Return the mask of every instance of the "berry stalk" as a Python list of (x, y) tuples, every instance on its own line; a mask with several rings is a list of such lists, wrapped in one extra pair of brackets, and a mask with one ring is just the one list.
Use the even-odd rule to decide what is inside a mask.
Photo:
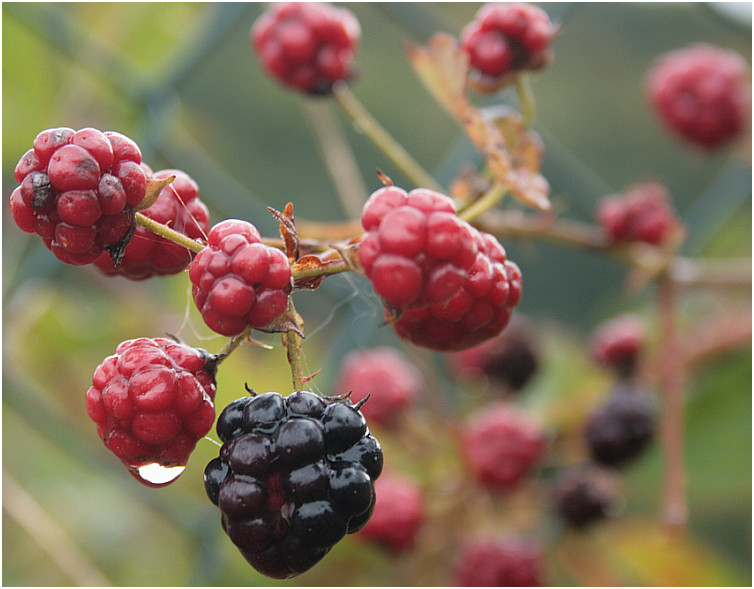
[(519, 74), (514, 80), (516, 92), (521, 106), (521, 110), (524, 120), (525, 125), (529, 127), (533, 124), (536, 114), (536, 105), (533, 91), (530, 84), (529, 77), (523, 74)]
[(461, 209), (458, 214), (460, 219), (470, 222), (487, 211), (499, 204), (508, 192), (508, 186), (500, 182), (496, 182), (490, 189), (479, 198), (471, 202), (468, 206)]
[(432, 176), (407, 152), (405, 148), (392, 137), (367, 110), (351, 91), (346, 83), (338, 82), (333, 87), (333, 95), (338, 103), (351, 118), (356, 126), (417, 185), (442, 192), (442, 188)]
[(190, 238), (174, 230), (167, 226), (152, 219), (141, 213), (137, 212), (135, 216), (137, 224), (153, 232), (154, 233), (185, 247), (193, 252), (198, 253), (204, 249), (203, 245), (197, 241)]

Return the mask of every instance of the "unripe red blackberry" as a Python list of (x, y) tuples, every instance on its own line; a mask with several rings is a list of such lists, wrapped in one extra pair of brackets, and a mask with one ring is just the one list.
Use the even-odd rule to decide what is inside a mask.
[(286, 397), (273, 392), (238, 399), (224, 409), (217, 421), (217, 433), (224, 443), (218, 456), (207, 465), (203, 477), (209, 499), (221, 509), (223, 528), (248, 562), (261, 573), (274, 578), (290, 578), (306, 571), (324, 557), (345, 534), (357, 532), (367, 523), (375, 504), (374, 482), (382, 471), (382, 451), (378, 441), (371, 435), (361, 412), (346, 399), (320, 397), (311, 392), (301, 391)]
[(585, 468), (573, 468), (562, 473), (555, 481), (552, 496), (553, 505), (558, 515), (570, 526), (577, 529), (582, 529), (605, 518), (616, 506), (620, 499), (620, 495), (618, 482), (613, 474), (601, 468), (592, 466)]
[(337, 81), (349, 80), (353, 76), (352, 63), (361, 38), (361, 29), (358, 21), (350, 10), (325, 3), (282, 2), (273, 4), (253, 25), (250, 32), (251, 45), (265, 71), (284, 85), (311, 94), (328, 94)]
[(518, 73), (525, 70), (538, 70), (549, 64), (552, 59), (551, 44), (558, 30), (551, 22), (546, 12), (533, 4), (523, 3), (487, 3), (476, 14), (474, 20), (466, 25), (461, 33), (461, 47), (469, 57), (470, 81), (481, 92), (492, 92), (506, 84)]
[(142, 469), (154, 465), (167, 468), (184, 467), (197, 442), (209, 432), (215, 419), (214, 397), (216, 392), (215, 375), (215, 359), (202, 349), (196, 349), (165, 338), (140, 338), (122, 342), (116, 349), (115, 354), (108, 357), (98, 366), (93, 375), (92, 385), (86, 393), (86, 408), (89, 416), (97, 425), (98, 434), (107, 448), (111, 450), (141, 483), (151, 486), (160, 486), (175, 479), (162, 483), (152, 483)]
[(749, 66), (741, 54), (707, 44), (699, 43), (661, 55), (652, 66), (647, 75), (646, 86), (650, 102), (667, 128), (682, 138), (702, 148), (710, 150), (721, 147), (742, 136), (750, 125), (751, 101), (751, 83)]
[(597, 363), (612, 368), (621, 377), (627, 377), (633, 375), (636, 369), (640, 353), (645, 343), (645, 336), (643, 323), (638, 316), (630, 315), (624, 315), (602, 323), (595, 331), (592, 337), (591, 346), (592, 355)]
[(421, 346), (443, 351), (460, 350), (476, 345), (500, 333), (509, 321), (512, 310), (521, 300), (521, 275), (517, 266), (506, 258), (505, 250), (493, 236), (479, 231), (457, 217), (453, 201), (448, 197), (428, 189), (415, 189), (408, 193), (396, 186), (387, 186), (375, 191), (365, 204), (362, 215), (362, 224), (367, 233), (359, 246), (359, 260), (374, 288), (386, 305), (386, 317), (399, 336)]
[(682, 226), (672, 206), (670, 195), (665, 187), (657, 182), (644, 182), (630, 187), (621, 194), (608, 196), (598, 202), (596, 213), (598, 222), (608, 237), (614, 242), (643, 242), (655, 245), (661, 245), (675, 240), (682, 231)]
[(33, 143), (33, 147), (22, 156), (15, 169), (14, 176), (19, 185), (10, 196), (10, 209), (16, 224), (25, 232), (38, 234), (48, 248), (64, 263), (78, 265), (93, 263), (105, 251), (109, 251), (117, 258), (134, 227), (134, 209), (145, 197), (149, 170), (141, 165), (141, 151), (132, 140), (118, 133), (86, 128), (76, 131), (66, 126), (39, 132)]
[[(141, 280), (154, 276), (171, 275), (184, 271), (195, 255), (192, 251), (166, 238), (160, 236), (138, 225), (117, 268), (108, 254), (102, 254), (95, 264), (103, 273), (110, 275), (120, 275), (133, 280)], [(155, 172), (152, 177), (156, 179), (164, 179), (175, 176), (171, 184), (164, 188), (151, 206), (141, 211), (144, 215), (181, 233), (192, 239), (204, 238), (209, 230), (209, 212), (206, 206), (198, 197), (199, 186), (189, 175), (179, 170), (168, 169)]]
[(291, 288), (291, 271), (287, 256), (280, 250), (263, 244), (258, 230), (249, 222), (238, 220), (225, 220), (213, 226), (208, 235), (208, 244), (189, 265), (189, 276), (194, 300), (205, 322), (213, 331), (226, 336), (238, 335), (248, 326), (262, 330), (275, 330), (275, 322), (286, 313), (288, 298)]
[(467, 540), (461, 548), (454, 570), (454, 585), (473, 587), (485, 586), (496, 587), (518, 587), (539, 586), (543, 585), (543, 574), (542, 549), (537, 543), (516, 538), (499, 536), (480, 537)]
[(463, 426), (460, 441), (462, 454), (469, 470), (484, 487), (494, 491), (505, 490), (515, 486), (527, 475), (543, 456), (545, 448), (545, 438), (540, 428), (531, 421), (522, 413), (508, 403), (496, 402), (468, 418)]
[(364, 404), (361, 410), (365, 417), (372, 423), (382, 425), (392, 425), (401, 413), (416, 400), (422, 385), (422, 378), (417, 368), (410, 363), (394, 348), (382, 347), (353, 352), (346, 357), (341, 367), (335, 389), (335, 395), (349, 395), (354, 404), (369, 396), (369, 402)]
[(620, 467), (638, 458), (653, 439), (655, 430), (655, 414), (653, 405), (645, 392), (630, 381), (622, 381), (617, 384), (607, 400), (589, 416), (585, 426), (584, 436), (591, 457), (597, 463), (613, 467)]
[(409, 550), (414, 546), (418, 532), (425, 519), (424, 495), (421, 488), (409, 478), (395, 474), (385, 474), (375, 484), (376, 500), (374, 511), (371, 518), (358, 534), (360, 538), (382, 545), (395, 552), (403, 552)]
[(475, 347), (448, 355), (449, 368), (460, 379), (488, 378), (494, 384), (501, 384), (508, 392), (514, 392), (523, 388), (536, 371), (539, 365), (538, 354), (534, 340), (531, 326), (521, 320), (517, 321), (514, 319), (503, 333)]

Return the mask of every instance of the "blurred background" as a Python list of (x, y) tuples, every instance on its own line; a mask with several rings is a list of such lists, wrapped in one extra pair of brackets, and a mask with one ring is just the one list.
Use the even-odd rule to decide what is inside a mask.
[[(59, 263), (35, 235), (23, 234), (3, 205), (3, 584), (21, 586), (76, 585), (445, 585), (452, 583), (441, 565), (427, 578), (425, 565), (416, 554), (396, 555), (348, 536), (318, 566), (290, 582), (272, 582), (250, 568), (220, 528), (218, 509), (206, 499), (201, 475), (218, 446), (201, 440), (182, 477), (164, 489), (141, 488), (101, 443), (83, 405), (93, 370), (122, 340), (175, 333), (187, 343), (217, 352), (226, 341), (208, 332), (194, 308), (185, 274), (138, 283)], [(344, 134), (369, 192), (380, 186), (376, 167), (408, 189), (411, 183), (352, 124), (334, 102), (291, 93), (266, 77), (248, 46), (249, 27), (267, 5), (251, 3), (3, 3), (3, 192), (5, 204), (15, 185), (13, 169), (40, 130), (60, 126), (119, 131), (136, 140), (152, 169), (180, 168), (196, 179), (214, 222), (233, 217), (253, 222), (264, 236), (277, 236), (276, 223), (266, 209), (294, 202), (296, 218), (322, 222), (348, 219), (323, 160), (313, 118)], [(751, 6), (747, 3), (542, 3), (552, 20), (561, 23), (552, 65), (531, 78), (537, 109), (535, 128), (545, 143), (543, 172), (551, 184), (553, 205), (562, 217), (592, 223), (597, 199), (651, 177), (666, 185), (689, 232), (682, 255), (746, 259), (751, 253), (751, 156), (735, 149), (704, 156), (669, 136), (650, 111), (644, 95), (644, 74), (657, 55), (701, 40), (740, 52), (751, 64)], [(686, 428), (690, 532), (669, 556), (649, 549), (663, 544), (658, 515), (662, 486), (663, 455), (658, 443), (624, 473), (625, 504), (620, 517), (572, 541), (567, 552), (550, 534), (546, 581), (553, 585), (751, 585), (751, 350), (750, 345), (713, 356), (688, 376)], [(537, 240), (517, 241), (501, 240), (524, 274), (524, 298), (517, 312), (533, 321), (541, 344), (541, 366), (518, 402), (549, 428), (569, 427), (606, 392), (608, 377), (590, 362), (586, 343), (594, 326), (620, 312), (635, 312), (647, 320), (651, 342), (657, 336), (651, 284), (637, 293), (626, 288), (626, 268), (611, 258)], [(466, 164), (480, 161), (463, 133), (419, 83), (404, 55), (403, 42), (423, 43), (437, 30), (457, 35), (482, 4), (476, 3), (349, 3), (364, 31), (352, 91), (396, 139), (446, 187)], [(317, 292), (296, 294), (295, 302), (306, 323), (305, 360), (308, 371), (322, 370), (312, 385), (327, 395), (347, 351), (385, 345), (401, 348), (428, 379), (427, 407), (462, 416), (480, 402), (479, 390), (466, 390), (449, 376), (442, 356), (405, 346), (381, 322), (381, 305), (365, 280), (350, 274), (328, 278)], [(290, 373), (278, 338), (262, 336), (274, 349), (245, 346), (224, 363), (218, 375), (218, 408), (244, 394), (244, 382), (258, 391), (290, 391)], [(750, 308), (751, 292), (698, 289), (684, 294), (680, 322), (684, 326), (734, 307)], [(417, 478), (430, 494), (437, 478), (388, 433), (375, 432), (385, 445), (386, 463)], [(461, 468), (453, 446), (438, 442), (433, 455), (446, 469)], [(504, 92), (492, 97), (473, 97), (480, 104), (517, 103), (514, 93)]]

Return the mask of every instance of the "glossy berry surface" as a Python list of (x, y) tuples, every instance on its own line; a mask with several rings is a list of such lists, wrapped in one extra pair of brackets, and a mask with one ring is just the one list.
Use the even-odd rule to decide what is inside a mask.
[(238, 335), (248, 326), (262, 330), (275, 330), (274, 322), (286, 313), (288, 297), (291, 287), (291, 272), (288, 259), (282, 251), (262, 243), (258, 230), (249, 222), (238, 220), (227, 220), (214, 225), (208, 234), (208, 244), (189, 265), (189, 276), (194, 300), (205, 322), (213, 331), (226, 336)]
[(450, 369), (456, 377), (462, 380), (471, 380), (486, 378), (494, 385), (501, 385), (507, 391), (513, 392), (522, 389), (536, 372), (539, 365), (538, 353), (531, 327), (522, 320), (516, 321), (515, 318), (503, 333), (475, 347), (451, 354), (447, 358)]
[(478, 231), (457, 216), (453, 202), (449, 197), (428, 189), (417, 189), (407, 192), (395, 186), (387, 186), (374, 192), (365, 204), (362, 214), (362, 225), (366, 231), (359, 248), (359, 260), (374, 288), (386, 306), (386, 317), (399, 336), (418, 345), (442, 351), (466, 349), (500, 333), (508, 323), (513, 309), (521, 299), (521, 274), (517, 266), (508, 260), (504, 249), (493, 236)]
[(742, 136), (750, 124), (751, 100), (749, 67), (743, 56), (735, 52), (710, 45), (700, 43), (663, 54), (657, 59), (648, 73), (646, 83), (648, 96), (652, 106), (667, 128), (688, 142), (707, 150), (719, 148)]
[(420, 528), (425, 519), (424, 495), (420, 487), (410, 479), (396, 474), (385, 474), (374, 484), (377, 498), (373, 513), (371, 518), (358, 534), (359, 538), (382, 545), (395, 552), (403, 552), (411, 549), (414, 545)]
[(474, 20), (465, 26), (461, 33), (461, 47), (468, 56), (472, 83), (479, 91), (494, 91), (507, 83), (513, 75), (524, 70), (538, 70), (549, 64), (552, 58), (551, 44), (557, 32), (545, 11), (535, 5), (526, 3), (487, 3), (476, 14)]
[(33, 143), (33, 147), (22, 156), (15, 169), (14, 176), (19, 185), (12, 193), (10, 199), (11, 214), (18, 227), (28, 233), (37, 233), (48, 248), (64, 263), (78, 265), (93, 263), (106, 250), (117, 256), (134, 227), (134, 209), (145, 196), (149, 169), (142, 166), (140, 149), (132, 140), (116, 132), (102, 132), (94, 128), (72, 129), (65, 126), (39, 132)]
[(514, 538), (494, 536), (490, 537), (478, 537), (467, 540), (461, 548), (454, 573), (455, 586), (526, 587), (543, 585), (543, 577), (542, 550), (537, 544)]
[[(150, 277), (176, 274), (186, 269), (195, 255), (192, 251), (172, 241), (158, 235), (138, 225), (117, 268), (108, 254), (102, 254), (94, 265), (104, 273), (110, 275), (120, 275), (133, 280), (142, 280)], [(156, 179), (163, 179), (175, 176), (174, 180), (161, 191), (156, 201), (149, 208), (140, 211), (146, 216), (192, 239), (204, 239), (209, 231), (209, 212), (206, 206), (198, 197), (199, 189), (197, 184), (189, 175), (179, 170), (168, 169), (156, 172), (151, 176)]]
[(272, 578), (290, 578), (306, 571), (323, 558), (345, 534), (357, 532), (365, 525), (375, 506), (374, 482), (382, 472), (382, 451), (379, 443), (369, 431), (364, 416), (347, 399), (322, 397), (302, 390), (287, 397), (272, 392), (238, 399), (227, 406), (217, 419), (217, 432), (223, 443), (219, 456), (207, 465), (204, 476), (205, 488), (211, 501), (220, 508), (223, 529), (251, 565), (260, 572)]
[(97, 425), (97, 431), (104, 444), (124, 463), (136, 478), (145, 484), (150, 484), (139, 475), (140, 468), (154, 464), (164, 467), (184, 467), (197, 442), (209, 432), (215, 419), (214, 397), (216, 391), (214, 362), (207, 352), (164, 338), (140, 338), (122, 342), (116, 349), (115, 354), (108, 357), (97, 367), (86, 395), (86, 408), (89, 416)]
[(545, 448), (545, 440), (542, 431), (523, 414), (508, 403), (496, 402), (468, 418), (464, 424), (461, 434), (461, 451), (468, 469), (485, 488), (497, 491), (513, 488), (527, 475), (543, 456)]
[(607, 196), (598, 202), (596, 213), (598, 222), (609, 239), (616, 242), (642, 242), (654, 245), (662, 245), (676, 238), (682, 230), (680, 222), (672, 206), (671, 198), (667, 190), (662, 184), (655, 182), (647, 182), (632, 186), (621, 194)]
[(250, 32), (250, 44), (267, 73), (286, 86), (309, 94), (326, 94), (331, 92), (334, 82), (349, 80), (353, 76), (352, 65), (361, 37), (361, 29), (358, 21), (350, 10), (327, 3), (317, 3), (282, 2), (273, 4), (253, 25)]
[(594, 523), (605, 519), (611, 510), (615, 508), (620, 499), (617, 481), (607, 472), (598, 468), (575, 468), (562, 473), (555, 481), (552, 498), (554, 508), (559, 516), (570, 526), (577, 529), (582, 529)]
[(335, 387), (335, 394), (340, 395), (349, 395), (354, 404), (369, 396), (368, 402), (364, 404), (361, 410), (365, 417), (372, 423), (382, 425), (393, 425), (397, 419), (416, 399), (423, 385), (421, 376), (417, 368), (410, 363), (396, 349), (388, 347), (381, 347), (352, 352), (343, 360)]
[(618, 375), (625, 377), (630, 376), (635, 372), (640, 353), (645, 344), (645, 332), (643, 323), (639, 317), (632, 315), (625, 315), (614, 318), (599, 325), (592, 336), (591, 345), (592, 356), (597, 363), (611, 368), (616, 371)]
[(588, 418), (584, 431), (585, 440), (593, 461), (608, 466), (619, 467), (637, 459), (653, 439), (655, 431), (655, 419), (653, 405), (645, 393), (630, 382), (625, 382), (618, 385), (604, 404), (597, 408)]

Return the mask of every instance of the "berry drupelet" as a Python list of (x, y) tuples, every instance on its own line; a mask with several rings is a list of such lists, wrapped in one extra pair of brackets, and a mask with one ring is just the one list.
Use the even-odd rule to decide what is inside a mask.
[(362, 225), (366, 232), (359, 247), (359, 260), (367, 276), (386, 307), (386, 318), (399, 336), (418, 345), (441, 351), (453, 351), (469, 348), (499, 334), (508, 323), (513, 309), (521, 300), (521, 273), (517, 266), (506, 258), (505, 250), (493, 236), (480, 232), (457, 216), (453, 201), (447, 196), (428, 189), (420, 188), (407, 192), (395, 186), (386, 186), (374, 192), (365, 204), (362, 214)]
[(751, 123), (751, 90), (750, 69), (745, 59), (738, 53), (707, 44), (700, 43), (666, 53), (658, 58), (647, 74), (646, 87), (650, 103), (667, 128), (686, 141), (705, 150), (718, 149), (743, 136)]
[(250, 32), (250, 43), (262, 66), (267, 73), (286, 86), (310, 94), (329, 94), (335, 82), (348, 80), (353, 76), (352, 63), (361, 38), (361, 29), (358, 21), (350, 10), (324, 3), (281, 2), (272, 5), (253, 25)]
[(258, 230), (249, 222), (231, 219), (217, 223), (209, 232), (207, 246), (194, 259), (189, 266), (189, 276), (194, 300), (205, 322), (213, 331), (226, 336), (237, 336), (248, 326), (262, 330), (278, 330), (274, 322), (286, 314), (289, 293), (291, 289), (291, 271), (288, 259), (282, 251), (262, 243)]
[(533, 4), (523, 3), (490, 3), (484, 5), (477, 13), (473, 21), (466, 25), (461, 33), (461, 47), (469, 57), (470, 79), (473, 86), (481, 92), (493, 92), (505, 85), (519, 72), (527, 70), (538, 70), (549, 64), (552, 59), (551, 44), (558, 30), (551, 22), (546, 12)]
[[(94, 265), (107, 275), (120, 275), (133, 280), (142, 280), (150, 277), (176, 274), (185, 270), (194, 256), (194, 252), (170, 240), (155, 234), (144, 227), (138, 226), (125, 250), (119, 265), (115, 266), (108, 254), (102, 254)], [(205, 238), (210, 227), (208, 209), (198, 197), (199, 188), (195, 181), (187, 174), (179, 170), (168, 169), (155, 172), (152, 177), (156, 179), (164, 179), (176, 176), (172, 183), (163, 189), (154, 203), (142, 212), (146, 216), (192, 239)]]
[(103, 251), (110, 251), (116, 261), (135, 227), (134, 209), (145, 197), (149, 171), (142, 163), (140, 149), (131, 139), (117, 132), (102, 132), (94, 128), (72, 129), (65, 126), (39, 132), (33, 143), (33, 147), (22, 156), (14, 171), (15, 180), (21, 184), (10, 195), (10, 208), (14, 221), (25, 232), (39, 234), (48, 249), (64, 263), (75, 265), (90, 264), (99, 258)]
[(153, 486), (140, 472), (142, 468), (154, 464), (167, 468), (184, 466), (198, 441), (210, 431), (215, 418), (214, 400), (216, 389), (215, 379), (216, 359), (208, 353), (165, 338), (140, 338), (122, 342), (116, 349), (115, 354), (106, 358), (95, 370), (91, 386), (86, 393), (86, 408), (89, 416), (97, 425), (98, 434), (107, 448), (120, 458), (134, 476), (142, 483)]
[(344, 535), (356, 532), (365, 525), (375, 506), (374, 482), (381, 474), (383, 461), (380, 443), (370, 434), (363, 414), (346, 398), (334, 397), (324, 398), (310, 392), (300, 391), (286, 397), (274, 392), (240, 398), (228, 405), (218, 418), (216, 429), (223, 444), (219, 456), (207, 465), (204, 475), (205, 489), (211, 501), (221, 509), (223, 528), (248, 562), (261, 573), (273, 578), (288, 578), (301, 574), (320, 561)]

